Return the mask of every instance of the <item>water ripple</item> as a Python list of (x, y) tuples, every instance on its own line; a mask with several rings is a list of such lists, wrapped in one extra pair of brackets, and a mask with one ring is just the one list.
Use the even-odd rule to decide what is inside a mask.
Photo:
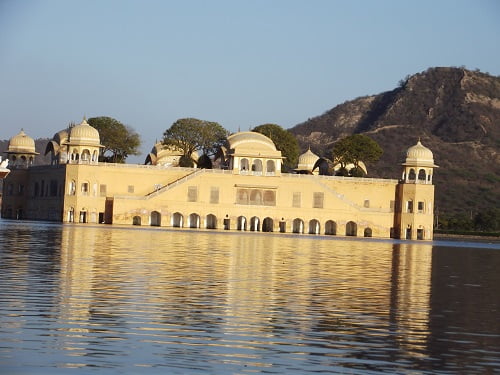
[(499, 252), (482, 248), (476, 252), (471, 246), (447, 247), (428, 244), (327, 238), (315, 239), (309, 236), (285, 236), (194, 231), (144, 230), (121, 227), (0, 222), (0, 373), (57, 374), (80, 368), (105, 374), (132, 373), (192, 373), (235, 374), (264, 373), (447, 374), (460, 372), (471, 374), (492, 373), (500, 368), (500, 329), (497, 317), (500, 306)]

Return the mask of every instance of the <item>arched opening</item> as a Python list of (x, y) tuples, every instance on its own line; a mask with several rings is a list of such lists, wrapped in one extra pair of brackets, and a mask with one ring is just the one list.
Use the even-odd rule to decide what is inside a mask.
[(90, 151), (88, 149), (84, 149), (81, 155), (81, 159), (82, 163), (86, 163), (90, 162), (91, 157), (90, 156)]
[(250, 230), (253, 231), (259, 231), (260, 229), (260, 222), (259, 218), (254, 216), (250, 220)]
[(263, 201), (264, 205), (273, 206), (277, 205), (276, 204), (275, 191), (271, 190), (265, 190), (264, 193), (263, 197)]
[(74, 222), (74, 207), (70, 207), (70, 208), (67, 213), (68, 217), (67, 215), (67, 221), (71, 223)]
[(410, 169), (408, 176), (408, 180), (411, 181), (415, 181), (416, 179), (416, 173), (414, 169), (412, 169), (414, 168)]
[(247, 222), (246, 217), (242, 216), (239, 216), (237, 219), (237, 230), (246, 231), (247, 229)]
[(266, 217), (263, 221), (262, 227), (262, 231), (265, 232), (273, 232), (273, 219)]
[(240, 170), (241, 172), (245, 172), (249, 171), (249, 163), (248, 159), (244, 158), (240, 160)]
[(247, 189), (238, 189), (237, 194), (237, 204), (241, 204), (248, 205), (249, 203), (249, 195)]
[(262, 165), (262, 161), (259, 159), (255, 159), (253, 162), (252, 166), (252, 170), (253, 174), (257, 175), (261, 175), (262, 173), (262, 169), (263, 169)]
[(329, 220), (325, 223), (325, 234), (328, 235), (336, 235), (337, 233), (337, 225), (335, 221)]
[(209, 229), (217, 229), (217, 219), (215, 215), (211, 214), (210, 214), (206, 216), (206, 228)]
[(260, 190), (252, 190), (250, 196), (250, 204), (255, 205), (261, 205), (262, 203), (262, 194)]
[(353, 221), (349, 221), (346, 225), (346, 236), (357, 236), (357, 224), (354, 222)]
[(423, 240), (424, 238), (424, 228), (417, 228), (417, 240)]
[(424, 169), (420, 169), (418, 173), (418, 178), (419, 182), (420, 182), (424, 183), (426, 180), (426, 173)]
[(309, 221), (309, 229), (308, 233), (311, 234), (320, 234), (320, 224), (318, 220), (314, 219), (313, 219)]
[(200, 217), (199, 215), (195, 213), (191, 213), (188, 218), (188, 227), (191, 228), (200, 228)]
[(98, 152), (95, 150), (94, 149), (92, 156), (92, 162), (97, 162), (98, 160)]
[(139, 216), (134, 216), (133, 219), (133, 225), (141, 225), (141, 217)]
[(275, 173), (275, 169), (276, 169), (274, 160), (268, 160), (266, 163), (266, 173), (270, 175), (274, 175)]
[(152, 211), (151, 214), (151, 226), (160, 226), (161, 224), (161, 214), (157, 211)]
[(303, 233), (304, 231), (304, 223), (302, 219), (298, 218), (297, 218), (293, 220), (292, 227), (292, 232), (295, 233)]
[(182, 228), (183, 226), (183, 216), (181, 213), (177, 212), (172, 215), (172, 226)]
[(368, 227), (364, 229), (364, 237), (372, 237), (372, 229)]
[[(71, 180), (68, 187), (68, 194), (71, 195), (75, 195), (76, 191), (76, 182), (75, 180)], [(43, 197), (43, 188), (41, 194)]]

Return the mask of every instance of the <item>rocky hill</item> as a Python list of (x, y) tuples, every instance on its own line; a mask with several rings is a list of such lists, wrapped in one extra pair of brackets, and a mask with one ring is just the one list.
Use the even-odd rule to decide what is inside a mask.
[(317, 155), (331, 157), (331, 149), (336, 140), (355, 133), (363, 133), (377, 141), (385, 151), (379, 163), (367, 166), (371, 177), (398, 178), (404, 151), (420, 138), (423, 144), (433, 151), (436, 164), (441, 167), (435, 172), (434, 180), (436, 187), (436, 207), (440, 212), (472, 215), (488, 208), (500, 206), (500, 78), (476, 71), (471, 71), (461, 68), (431, 68), (425, 71), (406, 78), (394, 90), (351, 100), (337, 106), (323, 114), (297, 125), (289, 130), (297, 136), (304, 151), (309, 146)]

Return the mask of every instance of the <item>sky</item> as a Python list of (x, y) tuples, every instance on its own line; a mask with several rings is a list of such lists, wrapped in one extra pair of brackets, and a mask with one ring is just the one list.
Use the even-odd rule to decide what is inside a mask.
[(80, 123), (84, 117), (110, 116), (131, 127), (142, 136), (141, 155), (128, 161), (141, 163), (154, 144), (178, 118), (191, 117), (217, 122), (231, 132), (248, 130), (260, 124), (273, 123), (289, 128), (318, 115), (348, 100), (393, 89), (405, 77), (438, 66), (462, 66), (500, 76), (500, 1), (494, 0), (223, 0), (0, 0), (0, 139), (9, 139), (22, 129), (33, 138), (51, 137), (70, 123)]

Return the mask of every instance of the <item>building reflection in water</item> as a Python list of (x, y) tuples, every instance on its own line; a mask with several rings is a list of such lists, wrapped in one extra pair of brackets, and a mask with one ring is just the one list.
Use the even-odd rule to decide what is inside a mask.
[(395, 244), (389, 241), (363, 241), (335, 240), (289, 236), (220, 234), (184, 231), (106, 229), (95, 227), (64, 226), (61, 245), (60, 322), (68, 339), (66, 349), (74, 351), (73, 355), (92, 355), (104, 349), (103, 341), (90, 340), (84, 345), (76, 345), (73, 338), (98, 332), (106, 335), (106, 340), (125, 340), (132, 335), (145, 335), (144, 342), (165, 345), (213, 345), (247, 349), (236, 355), (241, 360), (257, 356), (251, 349), (286, 342), (293, 343), (297, 353), (312, 343), (328, 349), (340, 349), (343, 356), (364, 356), (361, 344), (384, 345), (390, 343), (412, 356), (425, 355), (427, 337), (429, 333), (429, 306), (431, 275), (432, 247), (426, 244)]
[(393, 265), (392, 269), (390, 315), (390, 322), (394, 324), (398, 333), (396, 337), (401, 347), (408, 351), (413, 356), (427, 356), (426, 346), (429, 335), (429, 321), (432, 265), (432, 246), (428, 244), (404, 244), (393, 245), (392, 258)]
[[(445, 370), (451, 372), (483, 373), (500, 367), (500, 328), (497, 314), (500, 309), (500, 258), (497, 250), (421, 243), (299, 235), (250, 234), (229, 232), (174, 230), (81, 225), (58, 225), (8, 222), (0, 224), (0, 260), (2, 267), (0, 278), (0, 333), (3, 343), (0, 364), (31, 361), (33, 367), (113, 367), (124, 360), (132, 366), (165, 366), (193, 372), (209, 369), (212, 373), (227, 372), (218, 367), (229, 363), (235, 366), (231, 372), (295, 368), (300, 370), (342, 372), (345, 368), (392, 372)], [(37, 351), (36, 359), (27, 354)]]

